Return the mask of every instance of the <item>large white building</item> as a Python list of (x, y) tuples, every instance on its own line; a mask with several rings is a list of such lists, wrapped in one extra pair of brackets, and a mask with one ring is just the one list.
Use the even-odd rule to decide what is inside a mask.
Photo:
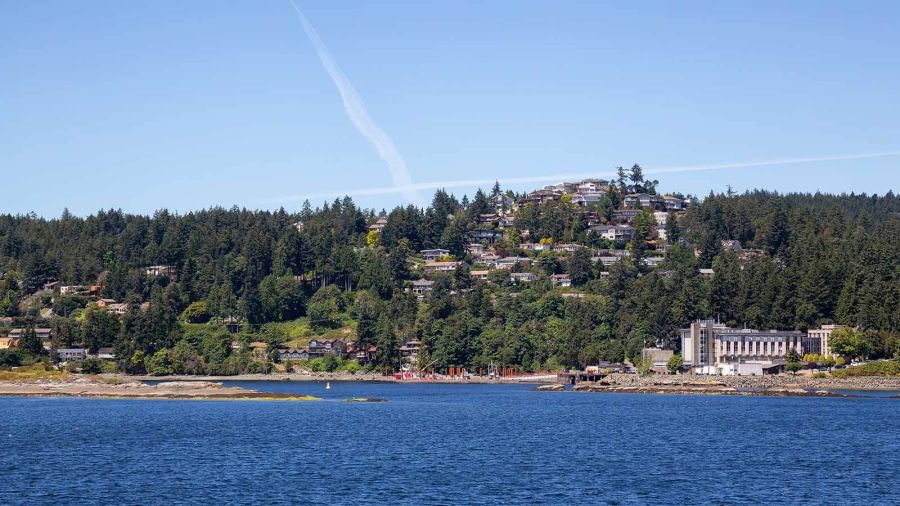
[(831, 349), (831, 336), (833, 331), (842, 328), (846, 327), (842, 325), (823, 325), (818, 329), (809, 329), (808, 334), (810, 338), (818, 338), (820, 345), (820, 351), (816, 352), (824, 356), (835, 356)]
[(814, 346), (815, 339), (800, 331), (741, 329), (732, 328), (712, 320), (699, 320), (692, 323), (690, 327), (680, 330), (682, 353), (685, 365), (697, 372), (709, 374), (761, 374), (764, 368), (784, 362), (792, 349), (801, 356), (807, 353), (817, 351), (818, 346)]

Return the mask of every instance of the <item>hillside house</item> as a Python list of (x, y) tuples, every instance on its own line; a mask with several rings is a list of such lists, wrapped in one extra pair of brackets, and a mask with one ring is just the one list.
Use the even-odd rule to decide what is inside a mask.
[(643, 264), (649, 267), (654, 268), (658, 267), (665, 259), (664, 257), (660, 256), (656, 256), (652, 257), (647, 257), (643, 259)]
[(625, 196), (623, 200), (623, 206), (627, 209), (639, 209), (651, 206), (651, 195), (644, 193), (632, 193)]
[(476, 280), (485, 281), (488, 279), (489, 270), (471, 270), (470, 273), (471, 278)]
[(568, 274), (555, 274), (550, 277), (552, 282), (555, 286), (564, 287), (571, 287), (571, 280)]
[(515, 201), (510, 197), (502, 194), (498, 194), (489, 198), (489, 200), (494, 207), (496, 214), (500, 215), (504, 215), (508, 212), (514, 211), (515, 205)]
[(537, 277), (534, 273), (528, 272), (521, 272), (517, 273), (510, 273), (509, 277), (511, 281), (518, 282), (531, 282), (536, 281)]
[(60, 288), (60, 296), (68, 296), (77, 294), (82, 291), (86, 290), (86, 287), (79, 285), (61, 285)]
[(121, 315), (125, 315), (128, 311), (128, 305), (124, 303), (114, 303), (106, 305), (105, 309), (110, 313)]
[(485, 265), (494, 265), (501, 257), (494, 253), (484, 253), (477, 256), (474, 261), (475, 263)]
[(333, 355), (337, 357), (342, 357), (346, 355), (347, 346), (345, 342), (339, 339), (330, 339), (324, 340), (314, 339), (309, 342), (308, 348), (309, 358), (315, 358), (327, 355)]
[(421, 348), (421, 342), (413, 340), (405, 343), (399, 348), (402, 363), (406, 365), (413, 366), (417, 365), (417, 360), (418, 354)]
[(305, 360), (310, 358), (308, 350), (304, 349), (286, 349), (284, 350), (279, 350), (279, 355), (281, 360), (286, 361)]
[(474, 256), (482, 255), (485, 251), (485, 246), (480, 243), (471, 243), (466, 246), (467, 252)]
[(557, 252), (574, 252), (585, 247), (579, 244), (564, 243), (562, 244), (554, 245), (552, 249)]
[(373, 231), (380, 234), (386, 226), (388, 222), (387, 218), (384, 216), (380, 216), (375, 222), (368, 227), (369, 231)]
[(639, 209), (621, 209), (619, 210), (614, 210), (612, 213), (612, 219), (616, 220), (632, 222), (637, 215), (641, 212)]
[(164, 277), (170, 279), (174, 279), (176, 274), (176, 267), (168, 265), (155, 265), (146, 267), (145, 272), (147, 276), (154, 277)]
[(506, 229), (511, 228), (515, 226), (515, 218), (505, 217), (500, 219), (497, 223), (498, 229)]
[(598, 225), (589, 229), (590, 232), (598, 234), (604, 239), (614, 242), (627, 242), (631, 240), (633, 235), (633, 228), (629, 225)]
[(520, 245), (521, 249), (525, 251), (533, 251), (537, 252), (542, 251), (550, 251), (554, 248), (552, 244), (532, 243), (524, 243)]
[(469, 241), (476, 242), (485, 241), (492, 245), (503, 237), (503, 232), (493, 229), (476, 229), (468, 232)]
[(667, 211), (681, 211), (687, 208), (689, 203), (689, 199), (683, 199), (679, 198), (669, 195), (665, 195), (663, 198), (664, 206)]
[[(37, 338), (43, 341), (52, 339), (52, 328), (34, 328), (34, 331)], [(13, 339), (18, 340), (22, 338), (28, 329), (19, 327), (18, 328), (14, 328), (9, 331), (9, 337)]]
[(450, 251), (445, 249), (426, 249), (421, 251), (422, 258), (428, 261), (436, 261), (444, 257), (450, 256)]
[(593, 263), (600, 262), (603, 266), (608, 267), (613, 265), (623, 257), (608, 255), (603, 255), (601, 256), (591, 258), (595, 262)]
[(108, 347), (100, 348), (97, 351), (96, 357), (101, 360), (115, 360), (116, 356), (114, 352), (114, 348)]
[(424, 273), (446, 272), (450, 272), (454, 271), (464, 263), (460, 261), (427, 261), (424, 267)]
[(497, 260), (494, 264), (495, 268), (500, 269), (511, 269), (516, 266), (520, 264), (530, 264), (531, 259), (524, 257), (518, 257), (510, 256)]
[(585, 179), (580, 182), (577, 186), (577, 190), (580, 192), (601, 192), (605, 193), (608, 188), (609, 182), (603, 179)]
[(583, 191), (572, 194), (571, 199), (572, 203), (581, 207), (587, 207), (592, 206), (599, 202), (605, 194), (605, 192), (591, 192)]
[(84, 348), (60, 348), (55, 350), (55, 353), (59, 361), (64, 362), (75, 360), (84, 360), (88, 355), (88, 350)]
[(361, 364), (367, 364), (372, 361), (375, 360), (377, 352), (377, 346), (373, 344), (367, 345), (359, 345), (356, 343), (349, 343), (347, 346), (347, 353), (349, 358), (356, 361)]
[(429, 280), (423, 279), (418, 280), (411, 281), (411, 291), (420, 299), (424, 298), (427, 294), (431, 292), (433, 288), (434, 282)]

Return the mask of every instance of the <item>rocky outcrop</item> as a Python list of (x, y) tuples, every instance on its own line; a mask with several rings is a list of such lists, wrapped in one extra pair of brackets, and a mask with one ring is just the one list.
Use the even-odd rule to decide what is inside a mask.
[(881, 377), (817, 378), (799, 375), (795, 376), (786, 374), (757, 376), (711, 376), (689, 375), (658, 375), (642, 376), (630, 374), (612, 374), (601, 380), (605, 384), (621, 386), (659, 387), (684, 386), (728, 387), (740, 389), (778, 389), (829, 390), (900, 390), (900, 377)]

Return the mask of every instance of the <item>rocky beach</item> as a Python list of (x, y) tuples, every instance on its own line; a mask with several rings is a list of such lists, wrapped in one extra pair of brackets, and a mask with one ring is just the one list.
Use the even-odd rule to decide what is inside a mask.
[[(572, 391), (579, 392), (634, 393), (767, 396), (847, 397), (853, 396), (852, 391), (897, 391), (896, 398), (900, 398), (900, 377), (883, 377), (817, 378), (806, 376), (779, 375), (761, 376), (696, 376), (684, 375), (664, 376), (660, 375), (644, 376), (620, 374), (614, 374), (595, 382), (581, 382), (572, 387)], [(550, 384), (537, 387), (538, 391), (562, 391), (566, 388), (560, 384)]]
[(94, 377), (80, 377), (74, 376), (66, 379), (42, 380), (0, 381), (0, 396), (51, 397), (67, 397), (121, 399), (243, 400), (316, 400), (310, 396), (258, 391), (239, 387), (225, 387), (221, 382), (199, 381), (170, 381), (152, 385), (137, 381), (118, 381)]

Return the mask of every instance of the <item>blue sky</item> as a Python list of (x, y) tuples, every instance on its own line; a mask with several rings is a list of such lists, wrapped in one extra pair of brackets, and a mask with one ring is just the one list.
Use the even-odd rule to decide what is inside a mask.
[[(879, 153), (900, 151), (899, 2), (645, 2), (409, 1), (399, 2), (297, 2), (361, 97), (375, 123), (391, 137), (414, 182), (505, 179), (606, 172), (618, 165), (642, 164), (649, 173), (656, 168)], [(164, 207), (184, 212), (214, 205), (297, 209), (310, 194), (317, 205), (330, 193), (392, 186), (389, 168), (348, 118), (339, 94), (287, 0), (126, 2), (94, 0), (83, 2), (33, 0), (0, 2), (0, 212), (57, 215), (66, 207), (80, 215), (111, 207), (146, 213)], [(661, 189), (703, 194), (724, 188), (877, 193), (900, 189), (900, 155), (662, 174)], [(390, 207), (404, 200), (399, 192), (356, 197), (365, 207)], [(433, 190), (418, 190), (416, 203), (427, 203)], [(521, 191), (544, 183), (505, 185)], [(473, 193), (474, 187), (452, 187), (455, 194)]]

